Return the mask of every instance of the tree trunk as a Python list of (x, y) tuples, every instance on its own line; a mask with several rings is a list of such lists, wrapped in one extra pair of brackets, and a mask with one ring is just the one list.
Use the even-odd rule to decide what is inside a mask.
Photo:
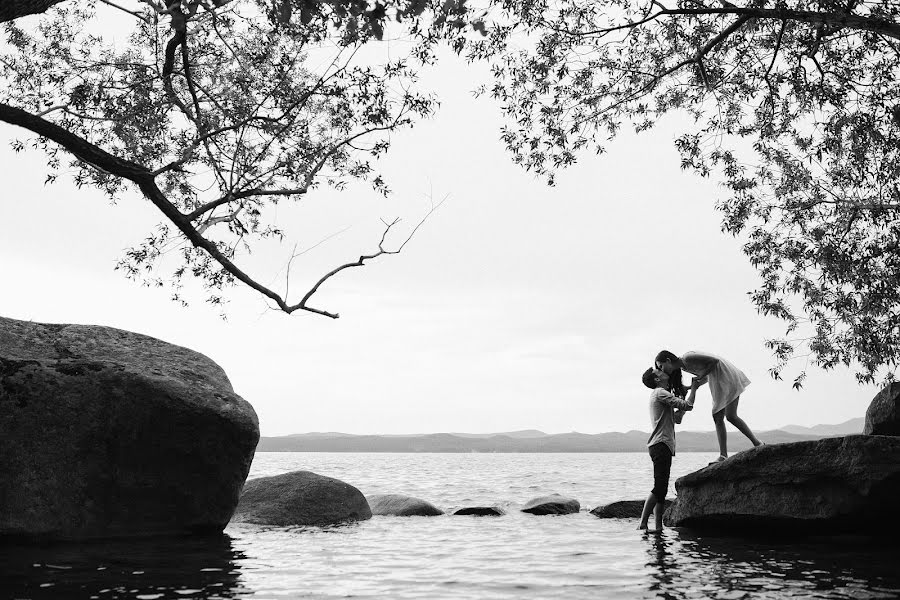
[(54, 5), (64, 0), (3, 0), (0, 4), (0, 22), (6, 22), (27, 15), (41, 13), (45, 11)]

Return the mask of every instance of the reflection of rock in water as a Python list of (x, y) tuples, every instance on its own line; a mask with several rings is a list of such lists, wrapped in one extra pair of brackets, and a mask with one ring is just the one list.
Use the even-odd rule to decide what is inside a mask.
[[(900, 579), (897, 575), (897, 566), (900, 562), (900, 549), (886, 540), (876, 541), (869, 538), (831, 538), (799, 543), (785, 538), (771, 539), (698, 535), (688, 531), (669, 530), (663, 536), (648, 536), (647, 569), (652, 579), (649, 589), (659, 598), (682, 597), (685, 589), (720, 598), (775, 598), (794, 597), (839, 598), (854, 597), (867, 598), (900, 596)], [(879, 594), (860, 593), (872, 589), (879, 590)]]
[[(123, 541), (99, 541), (87, 543), (72, 543), (44, 546), (0, 546), (0, 587), (4, 597), (39, 599), (50, 598), (135, 598), (139, 596), (160, 599), (194, 597), (232, 597), (250, 592), (243, 586), (237, 562), (245, 557), (234, 549), (229, 536), (219, 535), (210, 537), (158, 538)], [(188, 590), (195, 590), (186, 596)]]

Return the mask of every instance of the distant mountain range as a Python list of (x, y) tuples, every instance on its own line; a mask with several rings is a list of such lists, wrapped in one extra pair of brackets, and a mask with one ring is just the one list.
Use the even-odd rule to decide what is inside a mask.
[[(569, 433), (549, 435), (536, 429), (492, 434), (441, 433), (431, 434), (381, 435), (357, 435), (332, 432), (318, 432), (275, 437), (262, 437), (257, 448), (259, 452), (276, 451), (311, 452), (584, 452), (632, 452), (645, 450), (648, 433), (634, 430), (623, 433), (617, 432), (594, 434)], [(790, 425), (776, 430), (757, 432), (758, 437), (765, 443), (782, 443), (861, 433), (865, 419), (859, 418), (835, 425), (819, 425), (812, 427)], [(714, 452), (718, 450), (715, 431), (680, 431), (676, 433), (678, 450), (684, 452)], [(750, 447), (749, 440), (729, 426), (729, 450), (739, 451)]]

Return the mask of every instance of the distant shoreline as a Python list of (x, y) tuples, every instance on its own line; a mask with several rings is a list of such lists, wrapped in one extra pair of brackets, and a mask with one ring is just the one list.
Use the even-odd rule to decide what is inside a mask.
[[(326, 433), (310, 433), (273, 437), (261, 437), (256, 452), (364, 452), (387, 453), (596, 453), (645, 452), (649, 433), (640, 431), (616, 432), (593, 434), (570, 433), (548, 434), (534, 430), (489, 434), (443, 433), (411, 435), (357, 435), (332, 432)], [(810, 428), (795, 426), (756, 433), (765, 443), (785, 443), (862, 433), (862, 419), (855, 419), (839, 425), (823, 425)], [(715, 431), (682, 431), (677, 434), (677, 452), (717, 452), (718, 446)], [(737, 431), (729, 430), (729, 450), (736, 452), (751, 447), (750, 442)]]

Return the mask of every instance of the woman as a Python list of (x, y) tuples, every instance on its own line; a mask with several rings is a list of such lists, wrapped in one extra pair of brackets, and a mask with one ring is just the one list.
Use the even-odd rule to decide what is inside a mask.
[(756, 446), (762, 445), (745, 422), (737, 414), (740, 395), (751, 382), (746, 375), (727, 360), (711, 354), (696, 352), (688, 352), (680, 357), (664, 349), (656, 356), (655, 367), (669, 374), (681, 370), (694, 374), (698, 379), (707, 377), (713, 401), (712, 411), (720, 452), (717, 462), (725, 460), (728, 456), (727, 445), (727, 434), (724, 422), (728, 421), (740, 431)]

